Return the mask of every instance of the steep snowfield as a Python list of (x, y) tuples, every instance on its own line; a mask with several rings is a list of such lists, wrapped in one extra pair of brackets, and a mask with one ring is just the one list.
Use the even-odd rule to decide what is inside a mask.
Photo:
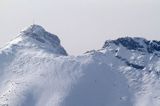
[(75, 56), (68, 56), (64, 48), (60, 45), (60, 41), (57, 36), (47, 32), (41, 26), (33, 25), (24, 31), (15, 39), (9, 43), (3, 48), (0, 51), (0, 106), (160, 106), (160, 84), (159, 80), (160, 74), (160, 52), (160, 45), (158, 41), (148, 41), (142, 38), (131, 38), (127, 37), (111, 41), (106, 41), (102, 49), (95, 51), (90, 51), (82, 55), (74, 57)]

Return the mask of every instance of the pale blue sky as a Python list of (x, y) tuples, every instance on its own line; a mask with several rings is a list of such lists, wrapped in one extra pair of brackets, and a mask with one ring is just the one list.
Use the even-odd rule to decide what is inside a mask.
[(104, 43), (106, 39), (112, 39), (123, 36), (135, 36), (144, 37), (150, 39), (155, 39), (160, 40), (160, 0), (0, 0), (0, 46), (2, 46), (15, 37), (16, 37), (19, 32), (26, 27), (33, 24), (33, 20), (36, 24), (42, 25), (46, 30), (50, 32), (58, 35), (61, 40), (62, 44), (69, 53), (75, 55), (80, 54), (88, 50), (101, 48)]

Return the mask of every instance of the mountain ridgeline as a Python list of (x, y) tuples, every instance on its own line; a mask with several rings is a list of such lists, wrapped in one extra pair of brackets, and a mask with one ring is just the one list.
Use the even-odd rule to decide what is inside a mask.
[(103, 48), (107, 47), (110, 43), (113, 43), (118, 46), (121, 45), (125, 47), (130, 50), (137, 50), (146, 52), (151, 53), (155, 53), (153, 52), (158, 51), (159, 53), (160, 49), (160, 41), (152, 40), (147, 40), (143, 38), (135, 37), (134, 38), (130, 37), (125, 37), (123, 38), (119, 38), (116, 40), (106, 41), (104, 46), (103, 47)]
[(26, 29), (19, 34), (19, 36), (10, 42), (4, 47), (0, 49), (0, 106), (160, 106), (160, 79), (160, 41), (152, 40), (147, 40), (143, 38), (135, 37), (127, 37), (119, 38), (115, 40), (107, 40), (102, 48), (98, 50), (94, 50), (78, 56), (72, 56), (68, 55), (66, 51), (61, 44), (59, 38), (55, 35), (48, 32), (42, 27), (38, 25), (32, 25)]

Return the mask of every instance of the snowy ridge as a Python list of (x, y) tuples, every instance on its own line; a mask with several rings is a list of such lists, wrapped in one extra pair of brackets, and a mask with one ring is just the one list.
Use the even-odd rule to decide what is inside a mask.
[(118, 46), (121, 45), (125, 47), (130, 50), (137, 50), (147, 52), (149, 53), (158, 52), (160, 51), (160, 41), (152, 40), (147, 40), (143, 38), (137, 37), (132, 37), (134, 38), (130, 37), (126, 37), (122, 38), (119, 38), (115, 40), (106, 41), (103, 47), (104, 48), (110, 45), (110, 44), (114, 44)]
[(61, 45), (60, 42), (59, 38), (57, 36), (46, 31), (45, 30), (45, 29), (38, 25), (32, 25), (23, 31), (21, 33), (18, 37), (10, 42), (5, 48), (11, 49), (13, 49), (9, 51), (15, 50), (13, 51), (18, 51), (24, 48), (25, 49), (30, 49), (30, 47), (33, 51), (35, 48), (35, 50), (39, 49), (37, 50), (42, 50), (53, 53), (57, 55), (67, 55), (67, 53)]
[(63, 48), (60, 44), (58, 37), (45, 31), (41, 26), (37, 25), (33, 25), (21, 33), (20, 36), (11, 42), (5, 47), (0, 51), (0, 68), (1, 66), (0, 75), (0, 106), (160, 106), (160, 80), (159, 82), (160, 73), (159, 41), (149, 41), (145, 39), (141, 38), (132, 38), (128, 37), (110, 41), (106, 41), (102, 49), (89, 52), (79, 56), (66, 56), (67, 54)]

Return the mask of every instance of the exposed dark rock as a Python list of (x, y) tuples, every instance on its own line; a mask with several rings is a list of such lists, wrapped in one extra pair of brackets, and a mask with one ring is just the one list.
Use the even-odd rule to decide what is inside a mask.
[(147, 40), (143, 38), (133, 37), (134, 38), (130, 37), (122, 37), (124, 38), (119, 38), (115, 40), (106, 41), (103, 47), (104, 48), (108, 47), (111, 43), (112, 43), (118, 46), (121, 45), (124, 47), (125, 47), (130, 50), (136, 50), (144, 52), (148, 51), (146, 52), (150, 53), (153, 53), (155, 51), (160, 51), (160, 41), (152, 40), (154, 41), (150, 40)]

